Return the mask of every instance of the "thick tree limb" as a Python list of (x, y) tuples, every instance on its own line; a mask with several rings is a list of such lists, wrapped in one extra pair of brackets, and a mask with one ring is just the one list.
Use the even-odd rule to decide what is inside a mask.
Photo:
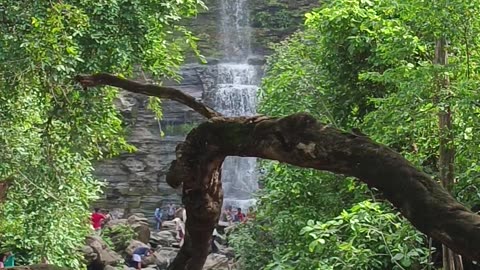
[(158, 85), (144, 84), (129, 80), (120, 77), (105, 73), (98, 73), (100, 74), (88, 75), (77, 75), (74, 79), (84, 87), (88, 87), (103, 86), (107, 85), (117, 87), (135, 93), (146, 94), (144, 95), (152, 96), (174, 100), (188, 106), (205, 117), (209, 118), (221, 115), (220, 114), (202, 103), (197, 101), (191, 96), (182, 92), (182, 91), (172, 88)]
[[(192, 130), (181, 147), (182, 155), (171, 167), (171, 171), (178, 171), (180, 167), (185, 170), (193, 169), (197, 170), (203, 167), (214, 167), (203, 157), (208, 156), (208, 160), (215, 161), (215, 167), (225, 156), (256, 157), (275, 160), (303, 167), (318, 169), (356, 177), (363, 182), (382, 191), (386, 198), (419, 230), (446, 245), (458, 253), (475, 260), (480, 260), (480, 216), (473, 213), (460, 204), (444, 189), (427, 175), (421, 172), (399, 154), (385, 146), (375, 143), (366, 137), (347, 133), (318, 122), (312, 116), (305, 114), (298, 114), (282, 118), (275, 118), (258, 121), (258, 118), (244, 119), (240, 118), (209, 121)], [(205, 179), (184, 178), (176, 175), (169, 175), (167, 179), (168, 183), (177, 183), (181, 181), (203, 195), (203, 200), (208, 201), (208, 195), (201, 192), (210, 192), (209, 185), (218, 181), (215, 177), (210, 183)], [(201, 165), (193, 164), (197, 161), (202, 161)]]
[[(212, 232), (219, 218), (223, 197), (220, 171), (224, 158), (228, 156), (255, 157), (280, 161), (302, 167), (313, 168), (356, 177), (370, 186), (379, 189), (385, 196), (417, 229), (448, 246), (455, 251), (471, 259), (480, 260), (480, 216), (474, 214), (461, 205), (446, 191), (428, 176), (417, 169), (399, 154), (384, 146), (376, 143), (364, 136), (344, 132), (318, 122), (308, 114), (298, 114), (282, 118), (255, 117), (223, 118), (217, 113), (209, 113), (205, 106), (197, 104), (193, 108), (211, 119), (191, 131), (184, 142), (176, 147), (177, 160), (172, 162), (166, 181), (175, 188), (183, 184), (183, 201), (187, 210), (186, 241), (170, 268), (174, 270), (201, 270), (208, 252)], [(104, 84), (121, 87), (129, 91), (158, 96), (158, 86), (147, 86), (123, 79), (113, 79), (111, 75), (107, 76), (108, 80), (89, 79), (98, 75), (77, 77), (84, 86), (94, 86)], [(176, 97), (172, 99), (182, 102), (183, 98)]]

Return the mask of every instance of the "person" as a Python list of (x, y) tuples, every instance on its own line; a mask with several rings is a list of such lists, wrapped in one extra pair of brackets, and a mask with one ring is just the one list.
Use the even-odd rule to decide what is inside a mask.
[(244, 220), (244, 223), (250, 220), (254, 220), (255, 218), (254, 208), (251, 205), (248, 209), (246, 217)]
[(232, 211), (232, 207), (230, 206), (226, 206), (228, 207), (225, 207), (223, 214), (222, 212), (222, 216), (221, 220), (228, 223), (228, 225), (231, 225), (234, 218)]
[(3, 264), (5, 268), (12, 267), (16, 266), (15, 265), (15, 259), (14, 255), (10, 252), (8, 252), (3, 255)]
[(160, 208), (156, 208), (155, 211), (154, 215), (156, 223), (156, 230), (160, 230), (162, 226), (162, 218), (163, 214)]
[(105, 210), (104, 213), (104, 218), (102, 222), (102, 228), (104, 228), (107, 223), (112, 220), (112, 215), (111, 215), (109, 210)]
[(211, 253), (217, 253), (219, 250), (218, 245), (217, 247), (216, 240), (219, 239), (225, 239), (218, 233), (217, 228), (214, 228), (214, 230), (212, 234), (211, 245)]
[(101, 213), (99, 208), (95, 208), (94, 211), (94, 213), (92, 213), (91, 218), (92, 225), (94, 229), (97, 234), (100, 234), (102, 226), (102, 222), (105, 218), (105, 216)]
[(241, 208), (237, 208), (237, 212), (234, 217), (234, 222), (243, 222), (245, 219), (245, 214), (243, 214)]
[(153, 249), (148, 247), (137, 247), (134, 251), (132, 255), (132, 258), (129, 266), (132, 267), (134, 267), (136, 269), (142, 269), (142, 257), (147, 257), (153, 254)]
[(181, 219), (177, 217), (172, 220), (175, 222), (177, 235), (176, 236), (177, 240), (179, 240), (179, 246), (182, 247), (184, 242), (185, 232), (185, 225)]
[(180, 218), (185, 224), (186, 222), (186, 210), (183, 205), (182, 206), (177, 209), (176, 208), (175, 217), (176, 217)]
[(173, 220), (175, 217), (176, 209), (175, 207), (171, 202), (168, 207), (167, 214), (167, 219), (169, 220)]

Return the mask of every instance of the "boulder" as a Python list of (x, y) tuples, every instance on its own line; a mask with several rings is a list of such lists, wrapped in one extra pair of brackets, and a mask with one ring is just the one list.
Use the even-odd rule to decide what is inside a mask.
[(147, 244), (149, 243), (151, 233), (148, 224), (138, 223), (131, 225), (132, 229), (136, 232), (136, 236), (135, 239)]
[(120, 255), (113, 251), (109, 249), (104, 249), (99, 252), (99, 259), (102, 265), (106, 266), (108, 265), (112, 266), (116, 266), (122, 264), (124, 261), (122, 257)]
[(212, 253), (208, 255), (207, 259), (203, 268), (203, 270), (230, 270), (229, 264), (231, 263), (229, 259), (225, 256), (220, 254)]
[(102, 269), (108, 265), (115, 266), (120, 265), (124, 261), (122, 257), (115, 252), (109, 249), (106, 243), (98, 236), (88, 236), (86, 239), (86, 243), (87, 247), (82, 247), (82, 252), (84, 252), (84, 258), (90, 258), (90, 265), (92, 269)]
[(96, 235), (90, 235), (86, 237), (86, 245), (89, 246), (95, 250), (99, 250), (107, 248), (107, 245), (101, 237)]
[(150, 238), (150, 242), (153, 246), (157, 246), (159, 245), (164, 247), (168, 247), (173, 246), (171, 245), (177, 242), (177, 241), (174, 234), (173, 235), (171, 231), (162, 231), (153, 233), (152, 234)]
[(83, 254), (84, 254), (84, 258), (86, 262), (87, 265), (90, 265), (93, 261), (97, 260), (98, 256), (98, 255), (91, 246), (86, 245), (81, 248), (82, 255)]
[(218, 253), (226, 256), (227, 258), (231, 258), (231, 259), (235, 258), (234, 249), (232, 247), (228, 247), (221, 245), (217, 245), (218, 249), (219, 249)]
[(176, 231), (176, 225), (174, 221), (163, 221), (162, 224), (162, 231), (171, 231), (175, 233)]
[(118, 225), (126, 225), (128, 224), (128, 220), (126, 219), (112, 219), (114, 220), (110, 220), (105, 226), (108, 228), (112, 228)]
[(139, 216), (139, 214), (134, 214), (136, 215), (131, 215), (127, 220), (128, 223), (136, 233), (136, 235), (135, 239), (147, 244), (149, 243), (150, 235), (150, 230), (148, 220), (147, 218)]
[(133, 224), (140, 223), (144, 223), (148, 224), (148, 219), (143, 216), (140, 216), (140, 214), (134, 214), (130, 216), (129, 216), (127, 220), (128, 224), (132, 225)]
[(137, 240), (131, 240), (125, 251), (126, 254), (131, 257), (132, 256), (135, 249), (139, 247), (148, 247), (148, 245), (144, 244), (144, 243)]
[(153, 265), (155, 268), (157, 265), (157, 260), (156, 256), (152, 255), (144, 257), (142, 257), (142, 267), (148, 267)]
[(177, 254), (179, 250), (180, 249), (176, 248), (166, 247), (167, 248), (162, 248), (156, 251), (154, 254), (157, 260), (157, 266), (162, 270), (166, 270)]

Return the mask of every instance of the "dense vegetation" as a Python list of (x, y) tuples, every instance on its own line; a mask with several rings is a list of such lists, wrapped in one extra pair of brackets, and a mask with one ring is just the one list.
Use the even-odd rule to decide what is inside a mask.
[[(190, 32), (177, 24), (180, 19), (195, 15), (202, 2), (195, 0), (142, 1), (138, 0), (99, 1), (81, 0), (55, 1), (30, 1), (2, 0), (0, 4), (0, 111), (0, 179), (11, 182), (7, 198), (0, 210), (0, 235), (1, 251), (13, 251), (21, 263), (38, 263), (44, 257), (54, 264), (69, 266), (73, 269), (80, 269), (79, 253), (75, 251), (82, 243), (89, 230), (88, 208), (91, 202), (98, 196), (102, 186), (92, 175), (92, 162), (123, 150), (131, 150), (123, 138), (121, 120), (112, 103), (117, 91), (110, 89), (101, 92), (81, 91), (73, 83), (73, 77), (79, 73), (112, 72), (129, 76), (137, 65), (141, 65), (143, 71), (164, 76), (174, 76), (176, 69), (182, 62), (184, 49), (190, 47), (195, 50), (195, 41)], [(158, 100), (152, 99), (152, 107), (158, 109)]]
[[(0, 207), (0, 251), (13, 251), (21, 263), (35, 263), (46, 257), (52, 263), (80, 270), (82, 262), (76, 251), (89, 231), (88, 207), (101, 191), (102, 184), (92, 176), (92, 162), (133, 148), (124, 141), (121, 119), (112, 104), (117, 92), (111, 88), (100, 91), (83, 91), (72, 83), (73, 76), (82, 73), (109, 72), (130, 76), (140, 69), (154, 76), (175, 77), (175, 71), (182, 62), (185, 48), (189, 48), (196, 52), (195, 37), (177, 21), (196, 15), (200, 0), (175, 0), (155, 1), (127, 0), (93, 1), (89, 0), (35, 1), (3, 0), (0, 4), (0, 151), (0, 180), (10, 184), (7, 197)], [(269, 115), (282, 116), (301, 111), (308, 112), (323, 121), (344, 129), (359, 128), (374, 139), (395, 149), (438, 180), (442, 180), (441, 148), (455, 149), (455, 184), (451, 190), (457, 199), (469, 206), (480, 203), (478, 154), (480, 142), (476, 134), (480, 129), (479, 85), (480, 1), (340, 0), (328, 2), (306, 15), (305, 28), (274, 48), (276, 52), (270, 59), (261, 92), (261, 112)], [(384, 202), (382, 196), (349, 178), (272, 162), (263, 162), (265, 188), (260, 194), (255, 221), (240, 226), (232, 236), (231, 242), (245, 269), (420, 269), (428, 267), (430, 251), (426, 239)], [(452, 116), (451, 129), (438, 129), (438, 118), (443, 112)], [(449, 65), (435, 63), (439, 48), (448, 52)], [(131, 232), (125, 232), (125, 239), (110, 239), (109, 245), (123, 245), (131, 236)], [(151, 108), (161, 117), (160, 100), (151, 98)], [(282, 21), (283, 14), (271, 22), (282, 28), (294, 23)], [(441, 40), (447, 41), (446, 47), (438, 47)]]
[[(324, 3), (322, 7), (306, 14), (305, 29), (275, 47), (275, 54), (269, 58), (267, 74), (261, 88), (261, 113), (284, 116), (298, 111), (306, 111), (334, 126), (368, 134), (371, 138), (386, 144), (400, 152), (412, 162), (439, 180), (441, 167), (439, 160), (441, 139), (448, 136), (447, 148), (455, 149), (455, 184), (452, 191), (455, 197), (470, 207), (480, 202), (477, 157), (479, 142), (474, 133), (479, 130), (478, 81), (480, 13), (480, 3), (473, 1), (369, 1), (340, 0)], [(245, 269), (421, 269), (429, 264), (427, 239), (418, 233), (375, 194), (366, 192), (365, 187), (329, 174), (303, 170), (270, 162), (262, 165), (268, 171), (264, 178), (265, 188), (260, 194), (256, 221), (240, 228), (232, 239)], [(438, 41), (442, 38), (446, 39), (449, 64), (443, 67), (434, 63)], [(444, 132), (438, 128), (439, 114), (448, 110), (452, 117), (452, 128)]]

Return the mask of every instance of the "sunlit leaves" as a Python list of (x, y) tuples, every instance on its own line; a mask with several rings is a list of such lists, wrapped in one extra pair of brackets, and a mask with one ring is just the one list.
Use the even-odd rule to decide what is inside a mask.
[(410, 269), (410, 267), (419, 267), (427, 265), (428, 250), (424, 248), (417, 248), (425, 242), (424, 237), (411, 226), (406, 224), (399, 214), (394, 214), (391, 209), (383, 204), (376, 203), (369, 201), (364, 201), (343, 212), (340, 215), (326, 222), (317, 222), (311, 221), (300, 232), (310, 241), (309, 250), (320, 258), (315, 269), (346, 269)]

